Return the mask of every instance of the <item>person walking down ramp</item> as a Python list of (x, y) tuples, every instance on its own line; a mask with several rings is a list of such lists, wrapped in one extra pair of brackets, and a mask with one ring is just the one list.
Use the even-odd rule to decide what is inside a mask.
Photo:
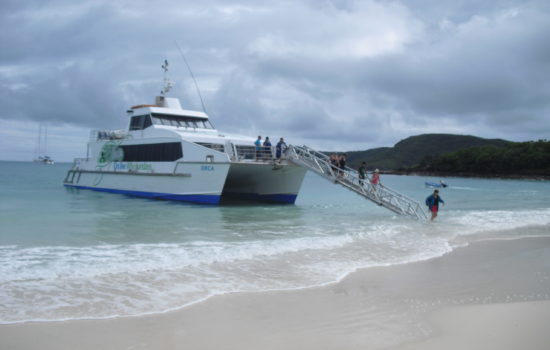
[(339, 177), (344, 177), (346, 168), (347, 156), (347, 154), (341, 154), (339, 158)]
[(380, 179), (380, 174), (379, 169), (375, 169), (375, 171), (373, 173), (371, 180), (370, 180), (373, 185), (378, 185), (382, 186)]
[(359, 184), (362, 185), (363, 185), (364, 181), (366, 177), (366, 173), (367, 169), (366, 168), (367, 166), (365, 161), (364, 160), (358, 170), (359, 180)]
[(436, 189), (433, 194), (427, 197), (426, 200), (426, 205), (428, 206), (429, 210), (431, 213), (431, 220), (433, 220), (437, 217), (440, 201), (444, 206), (444, 202), (440, 196), (439, 198), (439, 191)]

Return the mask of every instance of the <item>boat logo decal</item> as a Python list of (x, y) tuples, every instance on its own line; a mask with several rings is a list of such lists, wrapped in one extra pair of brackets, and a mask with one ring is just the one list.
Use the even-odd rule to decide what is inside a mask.
[(137, 164), (129, 162), (128, 163), (122, 162), (114, 162), (113, 165), (115, 171), (121, 170), (134, 171), (152, 171), (152, 164), (148, 163), (137, 163)]
[(110, 142), (105, 143), (102, 148), (98, 160), (99, 165), (122, 161), (124, 157), (124, 153), (123, 149), (119, 146), (121, 142), (108, 141)]

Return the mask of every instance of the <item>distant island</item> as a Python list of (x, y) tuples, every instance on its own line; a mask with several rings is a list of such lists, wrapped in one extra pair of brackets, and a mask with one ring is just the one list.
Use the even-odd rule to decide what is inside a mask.
[(405, 174), (416, 174), (440, 176), (516, 177), (521, 178), (541, 178), (550, 179), (550, 141), (544, 140), (521, 142), (515, 142), (499, 139), (488, 139), (467, 135), (441, 134), (424, 134), (406, 138), (396, 143), (394, 147), (386, 147), (371, 149), (363, 151), (347, 151), (349, 166), (357, 169), (363, 161), (367, 162), (367, 166), (370, 171), (377, 168), (386, 173)]

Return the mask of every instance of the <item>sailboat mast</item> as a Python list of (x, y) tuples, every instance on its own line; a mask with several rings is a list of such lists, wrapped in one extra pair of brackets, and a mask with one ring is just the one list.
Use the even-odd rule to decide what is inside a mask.
[(35, 161), (38, 160), (39, 157), (41, 153), (41, 132), (42, 124), (39, 124), (39, 129), (36, 147), (35, 150)]
[(47, 124), (44, 124), (44, 156), (46, 156), (48, 155), (47, 148)]

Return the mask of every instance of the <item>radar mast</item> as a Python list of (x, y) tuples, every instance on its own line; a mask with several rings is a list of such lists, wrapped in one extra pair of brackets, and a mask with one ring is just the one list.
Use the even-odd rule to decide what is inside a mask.
[(160, 94), (164, 97), (170, 90), (174, 85), (175, 83), (171, 81), (168, 77), (168, 62), (165, 58), (164, 64), (161, 66), (164, 72), (163, 83), (163, 88)]

